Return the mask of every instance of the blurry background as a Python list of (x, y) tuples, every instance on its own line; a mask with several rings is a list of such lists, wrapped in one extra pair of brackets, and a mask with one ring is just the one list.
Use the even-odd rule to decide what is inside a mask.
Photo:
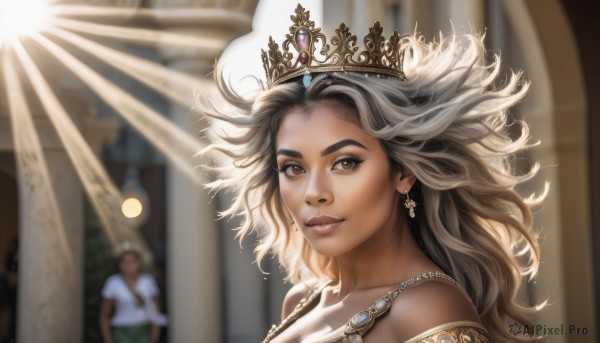
[[(162, 334), (164, 342), (260, 342), (271, 324), (278, 323), (281, 301), (290, 284), (284, 284), (275, 260), (264, 263), (270, 274), (262, 275), (253, 261), (253, 241), (234, 242), (236, 221), (215, 221), (217, 209), (225, 208), (228, 196), (209, 197), (200, 185), (205, 175), (192, 168), (200, 162), (192, 156), (203, 146), (201, 122), (192, 110), (194, 93), (214, 90), (210, 73), (216, 59), (222, 57), (232, 81), (243, 91), (250, 86), (244, 75), (264, 76), (259, 51), (266, 46), (270, 34), (280, 43), (288, 31), (297, 2), (269, 0), (137, 0), (53, 1), (37, 12), (38, 0), (0, 0), (0, 250), (0, 342), (10, 342), (12, 324), (17, 342), (100, 342), (97, 322), (100, 289), (106, 277), (115, 271), (110, 249), (122, 239), (138, 241), (144, 248), (147, 271), (156, 276), (162, 293), (161, 304), (171, 322)], [(543, 166), (536, 181), (522, 186), (523, 194), (542, 190), (544, 181), (551, 181), (551, 192), (543, 207), (536, 209), (536, 227), (541, 230), (542, 262), (537, 282), (525, 285), (524, 292), (532, 304), (548, 299), (550, 304), (534, 321), (546, 327), (574, 325), (588, 334), (547, 336), (547, 342), (597, 342), (600, 264), (600, 153), (600, 91), (596, 22), (586, 2), (559, 0), (326, 0), (301, 1), (328, 37), (342, 20), (360, 40), (374, 20), (380, 20), (387, 36), (394, 27), (407, 34), (417, 30), (430, 40), (451, 30), (485, 32), (488, 49), (502, 55), (504, 67), (523, 71), (532, 84), (530, 93), (512, 114), (531, 123), (533, 138), (542, 142), (514, 163), (525, 171), (536, 160)]]

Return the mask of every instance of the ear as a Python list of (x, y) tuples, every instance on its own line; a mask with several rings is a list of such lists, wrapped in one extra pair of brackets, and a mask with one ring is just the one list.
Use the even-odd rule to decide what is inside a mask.
[(405, 167), (401, 170), (396, 171), (395, 175), (393, 180), (396, 191), (402, 194), (406, 194), (413, 186), (416, 180), (416, 178), (410, 169)]

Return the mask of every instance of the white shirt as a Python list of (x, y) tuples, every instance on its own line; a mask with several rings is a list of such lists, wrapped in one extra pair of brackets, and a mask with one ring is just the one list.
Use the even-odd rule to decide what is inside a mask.
[(142, 274), (138, 277), (135, 288), (138, 293), (144, 300), (144, 305), (138, 305), (134, 296), (131, 291), (127, 286), (121, 274), (114, 274), (107, 279), (101, 293), (103, 298), (111, 299), (115, 301), (115, 313), (111, 320), (111, 326), (131, 326), (142, 325), (152, 323), (159, 325), (165, 325), (161, 322), (160, 316), (152, 299), (159, 294), (159, 290), (154, 278), (148, 274)]

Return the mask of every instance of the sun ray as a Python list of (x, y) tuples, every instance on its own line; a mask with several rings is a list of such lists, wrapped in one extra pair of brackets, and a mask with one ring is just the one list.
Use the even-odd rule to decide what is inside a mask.
[[(195, 90), (212, 87), (212, 83), (188, 75), (165, 67), (156, 63), (107, 47), (77, 35), (71, 32), (55, 27), (51, 27), (44, 31), (60, 38), (90, 53), (97, 58), (137, 80), (185, 107), (190, 108), (193, 102), (193, 94)], [(152, 69), (152, 73), (147, 72)], [(171, 86), (176, 84), (176, 88)]]
[[(47, 242), (50, 246), (57, 244), (63, 257), (67, 272), (72, 273), (74, 269), (72, 256), (66, 236), (64, 224), (41, 145), (25, 95), (14, 64), (9, 54), (10, 48), (3, 50), (0, 59), (3, 69), (5, 90), (8, 99), (9, 113), (11, 119), (12, 131), (20, 187), (26, 187), (29, 191), (21, 194), (26, 197), (22, 203), (26, 203), (30, 210), (36, 216), (31, 216), (26, 219), (28, 221), (27, 230), (22, 233), (26, 236), (37, 235), (45, 237), (49, 235), (40, 235), (35, 231), (46, 230), (56, 230), (56, 234), (49, 237), (56, 237), (56, 242)], [(52, 249), (58, 248), (55, 245)]]
[(202, 55), (209, 58), (216, 56), (226, 47), (226, 43), (217, 37), (213, 38), (188, 35), (147, 29), (139, 28), (128, 28), (80, 21), (53, 17), (49, 19), (49, 23), (72, 31), (120, 40), (139, 45), (162, 46), (179, 46), (191, 49), (195, 49)]
[(144, 19), (166, 21), (180, 20), (184, 19), (196, 22), (201, 22), (205, 25), (210, 26), (216, 26), (226, 21), (238, 23), (241, 29), (252, 26), (252, 18), (241, 11), (237, 11), (233, 12), (223, 8), (201, 8), (195, 9), (187, 7), (171, 8), (151, 8), (129, 7), (120, 7), (85, 5), (67, 4), (54, 4), (48, 8), (49, 14), (55, 17), (66, 17), (86, 20), (121, 21), (131, 19)]
[(119, 241), (128, 240), (134, 241), (142, 247), (144, 256), (148, 261), (151, 257), (149, 251), (138, 233), (132, 229), (125, 226), (120, 215), (119, 209), (122, 197), (118, 189), (114, 184), (75, 125), (46, 80), (20, 42), (16, 41), (12, 45), (46, 112), (56, 130), (63, 145), (72, 162), (86, 192), (101, 222), (105, 232), (111, 244), (115, 246)]
[(82, 17), (100, 18), (127, 19), (134, 17), (143, 17), (152, 18), (155, 14), (155, 10), (150, 8), (128, 7), (118, 7), (102, 6), (86, 5), (64, 4), (56, 4), (49, 7), (49, 13), (53, 16)]
[(31, 37), (50, 52), (89, 87), (101, 98), (112, 107), (141, 134), (159, 150), (176, 166), (192, 180), (199, 183), (203, 182), (200, 175), (195, 172), (193, 160), (193, 156), (207, 146), (171, 122), (154, 110), (117, 86), (83, 63), (52, 41), (39, 34), (33, 34)]

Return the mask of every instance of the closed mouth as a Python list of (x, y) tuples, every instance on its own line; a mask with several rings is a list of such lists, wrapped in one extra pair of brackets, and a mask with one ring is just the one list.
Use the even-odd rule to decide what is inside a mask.
[(336, 217), (324, 216), (320, 216), (318, 217), (313, 217), (308, 220), (305, 224), (310, 227), (313, 226), (330, 224), (337, 223), (344, 221), (344, 219), (334, 218)]

